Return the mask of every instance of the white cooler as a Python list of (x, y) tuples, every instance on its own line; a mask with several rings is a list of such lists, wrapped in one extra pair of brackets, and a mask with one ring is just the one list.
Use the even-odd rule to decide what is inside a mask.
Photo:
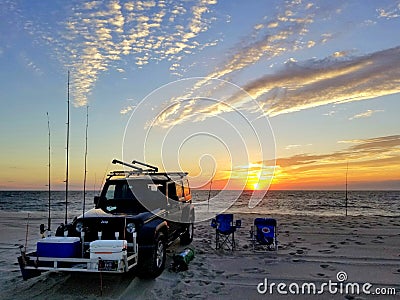
[(127, 240), (97, 240), (90, 243), (90, 259), (95, 259), (93, 258), (104, 260), (120, 260), (127, 256)]

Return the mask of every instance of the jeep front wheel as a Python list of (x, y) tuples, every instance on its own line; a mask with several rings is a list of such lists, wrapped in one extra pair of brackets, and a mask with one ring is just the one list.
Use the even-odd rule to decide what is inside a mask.
[(166, 242), (164, 234), (160, 231), (156, 236), (153, 247), (152, 246), (151, 251), (148, 256), (141, 259), (139, 254), (139, 277), (146, 278), (155, 278), (159, 276), (163, 271), (165, 267), (166, 255)]

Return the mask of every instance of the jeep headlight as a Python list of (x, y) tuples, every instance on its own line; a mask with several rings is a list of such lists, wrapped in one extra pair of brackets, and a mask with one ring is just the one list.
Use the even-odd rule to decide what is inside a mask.
[(135, 225), (134, 223), (130, 223), (126, 225), (126, 229), (128, 233), (132, 233), (135, 232)]
[(75, 230), (80, 233), (81, 231), (82, 233), (83, 227), (83, 223), (82, 221), (78, 221), (75, 226)]

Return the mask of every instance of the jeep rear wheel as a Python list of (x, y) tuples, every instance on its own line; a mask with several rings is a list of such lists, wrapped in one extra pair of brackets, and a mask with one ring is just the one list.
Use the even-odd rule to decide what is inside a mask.
[(165, 267), (166, 255), (166, 242), (164, 234), (161, 232), (159, 232), (156, 237), (153, 246), (149, 255), (145, 257), (140, 258), (139, 254), (139, 277), (146, 278), (155, 278), (159, 276), (163, 271)]
[(194, 220), (193, 216), (191, 216), (189, 222), (186, 226), (185, 232), (181, 235), (180, 240), (181, 245), (187, 245), (191, 243), (193, 239), (194, 229)]

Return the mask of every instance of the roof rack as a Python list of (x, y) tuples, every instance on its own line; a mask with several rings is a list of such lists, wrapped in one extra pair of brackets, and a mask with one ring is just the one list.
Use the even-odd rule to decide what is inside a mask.
[(108, 176), (107, 179), (108, 180), (113, 177), (117, 176), (121, 177), (121, 176), (125, 177), (129, 177), (129, 176), (134, 174), (132, 173), (139, 174), (143, 174), (140, 172), (127, 171), (121, 170), (115, 170), (117, 171), (112, 171), (106, 176)]
[[(144, 163), (134, 160), (133, 159), (132, 164), (128, 163), (115, 159), (111, 162), (114, 164), (120, 164), (131, 168), (135, 170), (133, 171), (128, 171), (122, 170), (112, 171), (108, 174), (108, 178), (106, 179), (108, 180), (115, 176), (122, 176), (129, 177), (133, 175), (145, 175), (156, 176), (158, 175), (165, 176), (169, 179), (172, 180), (171, 176), (178, 176), (182, 178), (188, 175), (188, 172), (158, 172), (158, 167), (157, 167)], [(147, 169), (143, 169), (134, 165), (134, 164), (138, 164), (144, 166), (149, 168)]]

